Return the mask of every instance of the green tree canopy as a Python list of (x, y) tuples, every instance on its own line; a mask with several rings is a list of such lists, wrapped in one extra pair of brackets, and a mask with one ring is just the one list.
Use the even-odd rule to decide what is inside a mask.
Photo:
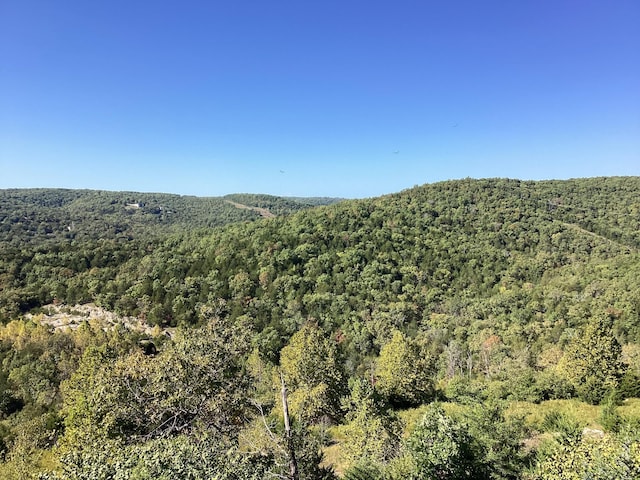
[[(288, 344), (281, 350), (280, 366), (286, 385), (290, 392), (289, 401), (292, 414), (304, 420), (314, 421), (325, 415), (334, 419), (341, 418), (340, 398), (345, 393), (343, 368), (338, 356), (338, 350), (335, 341), (316, 325), (306, 324), (296, 333), (292, 336)], [(280, 383), (278, 378), (275, 383)]]
[(414, 339), (409, 338), (399, 330), (394, 330), (391, 340), (382, 347), (375, 369), (375, 389), (392, 404), (402, 406), (417, 405), (431, 398), (434, 392), (434, 384), (435, 362), (425, 347)]
[(454, 421), (451, 417), (447, 416), (441, 406), (435, 404), (431, 404), (411, 435), (404, 443), (404, 455), (391, 464), (389, 470), (391, 478), (395, 480), (455, 480), (487, 478), (481, 461), (473, 447), (473, 439), (464, 424)]
[(562, 369), (575, 388), (580, 398), (592, 404), (600, 403), (610, 391), (617, 389), (623, 373), (622, 364), (620, 360), (622, 349), (613, 332), (613, 317), (607, 314), (600, 314), (593, 318), (580, 334), (568, 345), (562, 363)]

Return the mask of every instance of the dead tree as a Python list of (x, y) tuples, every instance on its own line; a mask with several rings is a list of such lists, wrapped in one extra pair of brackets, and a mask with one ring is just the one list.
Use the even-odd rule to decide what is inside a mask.
[(287, 391), (284, 379), (281, 371), (280, 375), (281, 381), (281, 392), (285, 431), (286, 447), (289, 459), (289, 476), (291, 480), (299, 480), (298, 468), (290, 423), (287, 398)]

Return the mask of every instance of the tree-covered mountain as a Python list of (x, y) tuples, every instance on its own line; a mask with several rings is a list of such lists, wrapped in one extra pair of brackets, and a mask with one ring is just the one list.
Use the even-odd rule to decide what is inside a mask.
[[(635, 177), (554, 182), (525, 182), (502, 180), (466, 180), (428, 185), (377, 199), (347, 201), (328, 207), (301, 212), (293, 216), (211, 230), (188, 229), (142, 248), (137, 241), (125, 245), (99, 240), (61, 243), (38, 252), (25, 262), (24, 254), (9, 276), (3, 292), (12, 292), (11, 281), (41, 296), (37, 301), (44, 305), (55, 298), (66, 303), (93, 301), (105, 307), (120, 309), (123, 313), (145, 315), (153, 322), (172, 324), (197, 322), (196, 307), (223, 300), (231, 312), (253, 313), (243, 304), (248, 298), (253, 309), (260, 308), (261, 323), (284, 317), (314, 318), (340, 326), (348, 320), (400, 307), (404, 325), (416, 325), (433, 312), (443, 310), (453, 298), (484, 298), (500, 294), (500, 288), (518, 287), (530, 283), (540, 288), (542, 280), (564, 272), (568, 268), (586, 268), (594, 262), (633, 258), (640, 243), (637, 184)], [(127, 262), (122, 252), (141, 248)], [(50, 283), (47, 295), (42, 296), (42, 283)], [(164, 313), (149, 315), (154, 307)]]
[[(630, 445), (640, 453), (639, 439), (628, 420), (615, 421), (615, 399), (640, 396), (640, 177), (618, 177), (536, 182), (500, 179), (450, 181), (416, 187), (393, 195), (308, 208), (298, 200), (235, 194), (219, 201), (237, 215), (253, 215), (255, 211), (237, 208), (228, 202), (287, 215), (215, 226), (206, 199), (92, 192), (80, 202), (80, 192), (50, 191), (36, 208), (37, 192), (31, 192), (30, 214), (17, 215), (19, 202), (11, 196), (12, 214), (0, 209), (5, 219), (30, 218), (30, 242), (3, 241), (0, 271), (0, 313), (3, 323), (2, 399), (6, 448), (10, 458), (24, 446), (57, 458), (57, 471), (78, 472), (110, 462), (124, 462), (119, 449), (143, 462), (123, 469), (152, 472), (157, 453), (168, 449), (178, 456), (198, 450), (194, 435), (203, 435), (231, 456), (211, 456), (209, 468), (232, 471), (233, 457), (260, 478), (266, 471), (289, 478), (279, 468), (290, 460), (278, 394), (281, 381), (289, 390), (289, 407), (295, 424), (294, 445), (301, 455), (302, 478), (329, 478), (330, 472), (318, 466), (317, 447), (328, 440), (319, 425), (337, 425), (350, 478), (499, 478), (553, 478), (567, 444), (588, 458), (590, 449), (560, 416), (529, 428), (567, 433), (566, 441), (539, 449), (539, 462), (518, 442), (528, 434), (521, 423), (506, 417), (499, 402), (541, 402), (577, 398), (595, 404), (610, 402), (606, 440), (612, 459)], [(28, 322), (14, 322), (29, 310), (36, 314), (50, 302), (71, 305), (90, 302), (121, 315), (137, 317), (159, 328), (180, 327), (178, 338), (157, 340), (159, 352), (153, 359), (140, 354), (138, 332), (102, 331), (96, 322), (74, 332), (52, 332)], [(436, 406), (404, 437), (397, 411), (430, 403), (436, 398), (472, 407), (470, 416), (456, 417)], [(51, 440), (34, 446), (15, 432), (38, 419), (42, 434), (54, 436), (61, 450), (51, 450)], [(91, 198), (80, 223), (86, 235), (68, 236), (62, 227)], [(129, 220), (126, 236), (95, 234), (122, 217)], [(165, 208), (177, 228), (158, 229)], [(193, 394), (181, 387), (181, 374), (195, 381)], [(640, 469), (640, 459), (633, 456), (617, 463)], [(113, 213), (97, 211), (114, 194)], [(58, 225), (53, 234), (40, 226), (49, 222)], [(93, 398), (83, 385), (105, 393)], [(453, 462), (462, 470), (445, 470)], [(188, 405), (182, 412), (172, 402)], [(485, 425), (501, 425), (489, 433)], [(244, 478), (236, 472), (224, 478)], [(217, 421), (213, 412), (225, 412)]]
[(115, 192), (91, 190), (42, 189), (10, 189), (0, 190), (0, 241), (5, 244), (41, 243), (46, 240), (78, 240), (150, 236), (166, 236), (170, 233), (197, 228), (210, 228), (236, 222), (250, 221), (261, 218), (258, 208), (275, 215), (285, 215), (320, 204), (329, 203), (338, 199), (287, 199), (275, 196), (251, 194), (229, 195), (225, 197), (204, 197), (184, 196), (160, 193)]

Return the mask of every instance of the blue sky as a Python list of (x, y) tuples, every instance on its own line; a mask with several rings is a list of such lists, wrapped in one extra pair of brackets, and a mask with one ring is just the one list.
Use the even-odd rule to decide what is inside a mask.
[(3, 0), (0, 4), (0, 187), (57, 187), (166, 192), (206, 196), (243, 192), (306, 196), (371, 197), (421, 184), (464, 177), (502, 177), (537, 179), (640, 174), (640, 4), (637, 0), (443, 1), (223, 1)]

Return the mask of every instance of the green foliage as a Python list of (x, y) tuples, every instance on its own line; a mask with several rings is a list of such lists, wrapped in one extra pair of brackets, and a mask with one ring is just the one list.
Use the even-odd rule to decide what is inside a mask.
[(394, 413), (382, 402), (373, 389), (367, 382), (361, 379), (354, 379), (351, 383), (351, 394), (344, 402), (348, 411), (345, 417), (345, 424), (341, 428), (341, 433), (345, 436), (342, 446), (343, 455), (350, 464), (361, 465), (369, 464), (373, 465), (387, 462), (396, 455), (400, 442), (401, 425)]
[(464, 425), (456, 422), (446, 415), (440, 406), (436, 404), (432, 404), (425, 413), (422, 419), (411, 435), (404, 443), (404, 455), (390, 464), (388, 471), (391, 479), (472, 479), (486, 478), (479, 458), (474, 450), (472, 437)]
[(87, 350), (79, 369), (63, 386), (66, 439), (72, 446), (82, 444), (87, 437), (141, 440), (171, 436), (197, 428), (205, 428), (229, 435), (236, 433), (248, 403), (248, 382), (242, 367), (248, 351), (246, 332), (238, 325), (224, 325), (221, 321), (213, 320), (202, 328), (177, 333), (175, 341), (156, 356), (146, 356), (139, 350), (113, 360), (105, 350)]
[(539, 394), (538, 400), (565, 399), (575, 397), (575, 387), (564, 374), (554, 367), (550, 367), (538, 373), (535, 379), (535, 385)]
[[(273, 465), (270, 470), (270, 474), (277, 478), (288, 478), (289, 468), (288, 442), (286, 436), (283, 423), (278, 412), (272, 411), (271, 415), (264, 417), (256, 418), (253, 423), (239, 433), (238, 447), (240, 452), (258, 452), (262, 455), (273, 459)], [(327, 446), (328, 438), (322, 425), (307, 425), (292, 418), (291, 439), (296, 459), (300, 478), (312, 480), (335, 480), (335, 474), (332, 466), (325, 461), (323, 448)]]
[[(47, 208), (67, 208), (76, 215), (88, 214), (86, 234), (67, 238), (68, 230), (38, 246), (20, 241), (0, 243), (0, 318), (6, 320), (56, 299), (71, 304), (90, 301), (123, 314), (140, 316), (158, 325), (198, 324), (208, 317), (198, 314), (204, 308), (235, 318), (244, 314), (255, 320), (258, 332), (269, 326), (277, 333), (275, 348), (280, 348), (307, 317), (314, 317), (326, 332), (343, 331), (345, 353), (357, 363), (365, 356), (376, 355), (393, 329), (412, 329), (429, 324), (432, 313), (446, 316), (446, 343), (453, 337), (463, 346), (467, 341), (463, 333), (470, 323), (489, 322), (504, 341), (503, 355), (512, 356), (525, 343), (538, 347), (559, 338), (565, 329), (582, 326), (587, 312), (612, 306), (621, 312), (615, 327), (621, 341), (640, 339), (636, 320), (640, 263), (634, 250), (640, 243), (636, 218), (638, 178), (612, 178), (553, 182), (523, 182), (503, 180), (469, 180), (428, 185), (378, 199), (349, 201), (263, 222), (236, 223), (223, 229), (209, 229), (207, 199), (157, 195), (143, 198), (130, 193), (88, 192), (30, 192), (26, 201), (38, 218), (51, 216)], [(139, 219), (145, 227), (107, 236), (100, 228), (122, 209), (131, 226)], [(469, 344), (473, 374), (480, 371), (482, 353)], [(6, 225), (18, 225), (21, 216), (6, 215)], [(243, 276), (242, 289), (231, 288), (238, 275)], [(168, 220), (156, 220), (162, 205)], [(219, 200), (233, 211), (249, 213)], [(467, 360), (460, 358), (451, 367), (458, 368)], [(143, 206), (127, 210), (128, 202)]]
[(342, 477), (343, 480), (382, 480), (383, 476), (379, 468), (373, 465), (363, 464), (352, 465), (347, 471), (345, 471)]
[[(535, 182), (495, 179), (442, 182), (375, 199), (346, 201), (313, 209), (306, 206), (333, 203), (251, 195), (214, 199), (148, 194), (56, 190), (0, 191), (0, 322), (8, 324), (0, 333), (0, 437), (6, 458), (0, 478), (27, 478), (57, 460), (110, 468), (112, 458), (125, 465), (126, 475), (160, 472), (151, 458), (136, 466), (119, 453), (147, 458), (144, 447), (197, 453), (197, 436), (208, 434), (221, 470), (229, 470), (223, 451), (251, 474), (282, 475), (277, 439), (251, 455), (234, 438), (249, 425), (261, 425), (247, 405), (252, 399), (269, 408), (276, 404), (271, 377), (278, 363), (287, 379), (305, 476), (333, 475), (318, 466), (322, 444), (306, 425), (344, 421), (346, 451), (363, 452), (374, 472), (412, 478), (421, 463), (407, 444), (397, 456), (400, 431), (387, 408), (421, 404), (442, 392), (473, 412), (429, 433), (440, 445), (470, 445), (476, 475), (513, 479), (526, 463), (519, 424), (492, 406), (495, 399), (538, 401), (576, 396), (599, 403), (614, 386), (626, 397), (637, 394), (640, 359), (640, 229), (638, 177)], [(182, 327), (173, 339), (160, 344), (157, 356), (142, 356), (137, 345), (141, 334), (89, 321), (73, 333), (38, 325), (50, 304), (88, 303), (162, 327)], [(557, 445), (582, 442), (580, 432), (564, 435), (558, 419), (549, 436), (560, 439), (537, 450), (546, 459)], [(604, 401), (602, 422), (610, 429), (624, 431), (628, 418)], [(371, 379), (346, 401), (347, 417), (339, 404), (349, 377)], [(624, 344), (627, 370), (621, 379), (619, 343)], [(439, 448), (440, 459), (466, 451)], [(272, 213), (288, 215), (261, 221), (248, 221)], [(28, 311), (35, 315), (33, 323), (19, 318)], [(479, 400), (487, 406), (487, 412), (473, 410)], [(277, 407), (266, 420), (277, 425)], [(244, 362), (251, 347), (256, 351), (251, 361)], [(610, 317), (598, 328), (602, 311)], [(220, 319), (211, 332), (210, 318)]]
[[(289, 405), (293, 415), (305, 421), (318, 421), (323, 415), (333, 419), (341, 419), (340, 400), (343, 393), (344, 376), (338, 356), (337, 346), (317, 325), (307, 324), (292, 336), (287, 346), (282, 349), (280, 359), (280, 368), (289, 392)], [(279, 378), (274, 382), (279, 385)]]
[(597, 404), (603, 400), (608, 392), (616, 391), (623, 373), (620, 357), (622, 349), (620, 344), (613, 334), (613, 318), (608, 315), (599, 315), (590, 322), (581, 335), (577, 336), (568, 346), (566, 351), (563, 365), (565, 374), (573, 384), (580, 398), (593, 404)]
[(226, 200), (251, 208), (264, 209), (272, 215), (284, 215), (316, 206), (327, 205), (339, 202), (342, 199), (330, 198), (312, 197), (308, 198), (300, 197), (278, 197), (269, 195), (257, 194), (231, 194), (223, 197)]
[(453, 401), (463, 404), (474, 404), (487, 398), (486, 390), (486, 386), (483, 382), (475, 381), (463, 376), (455, 376), (446, 383), (445, 391), (444, 392), (447, 399)]
[[(0, 191), (0, 238), (13, 242), (26, 241), (36, 243), (55, 240), (115, 237), (125, 238), (151, 234), (156, 235), (183, 228), (195, 228), (220, 226), (228, 223), (258, 219), (260, 215), (252, 210), (238, 208), (228, 202), (223, 198), (203, 198), (156, 193), (112, 192), (89, 190), (39, 189), (9, 189)], [(271, 209), (278, 214), (285, 214), (307, 208), (312, 205), (270, 196), (246, 195), (235, 199), (241, 203)]]
[[(337, 480), (336, 474), (331, 466), (321, 465), (323, 458), (321, 447), (324, 446), (322, 435), (319, 435), (317, 431), (297, 422), (294, 426), (293, 437), (299, 474), (301, 480)], [(272, 473), (279, 473), (280, 478), (285, 478), (289, 472), (280, 467), (280, 471), (276, 468), (272, 469)], [(285, 459), (280, 455), (275, 464), (282, 466), (286, 465), (288, 459)]]
[(560, 444), (571, 445), (578, 443), (582, 436), (583, 424), (570, 415), (557, 410), (553, 410), (547, 413), (546, 413), (541, 424), (543, 431), (552, 432), (558, 435), (557, 439)]
[(600, 423), (605, 430), (613, 432), (619, 431), (622, 423), (622, 419), (617, 410), (619, 400), (617, 392), (611, 391), (601, 404)]
[(601, 439), (597, 439), (586, 437), (576, 443), (568, 444), (561, 444), (549, 455), (539, 461), (529, 479), (534, 480), (578, 480), (582, 479), (605, 480), (615, 479), (628, 480), (640, 478), (640, 438), (637, 432), (625, 431), (618, 435), (607, 435)]
[(474, 449), (478, 457), (477, 468), (485, 471), (489, 478), (496, 480), (515, 480), (521, 478), (522, 472), (529, 462), (529, 458), (523, 447), (524, 440), (529, 432), (525, 426), (523, 417), (512, 416), (506, 416), (503, 403), (487, 402), (482, 404), (476, 404), (465, 416), (465, 422), (473, 439)]
[(392, 404), (398, 406), (413, 406), (418, 405), (430, 399), (434, 394), (433, 378), (435, 371), (435, 362), (430, 356), (426, 348), (415, 340), (409, 338), (397, 329), (393, 332), (391, 340), (383, 346), (376, 364), (375, 375), (376, 382), (375, 387), (378, 392)]
[(240, 452), (218, 438), (202, 432), (197, 438), (181, 435), (173, 438), (153, 440), (142, 445), (127, 445), (112, 441), (102, 442), (90, 445), (80, 451), (75, 451), (63, 454), (61, 458), (61, 469), (39, 476), (43, 480), (170, 480), (178, 478), (192, 480), (207, 480), (213, 478), (223, 480), (256, 480), (265, 478), (274, 467), (274, 459), (268, 456)]
[(640, 375), (630, 370), (627, 370), (622, 377), (618, 390), (618, 392), (621, 398), (640, 398)]

